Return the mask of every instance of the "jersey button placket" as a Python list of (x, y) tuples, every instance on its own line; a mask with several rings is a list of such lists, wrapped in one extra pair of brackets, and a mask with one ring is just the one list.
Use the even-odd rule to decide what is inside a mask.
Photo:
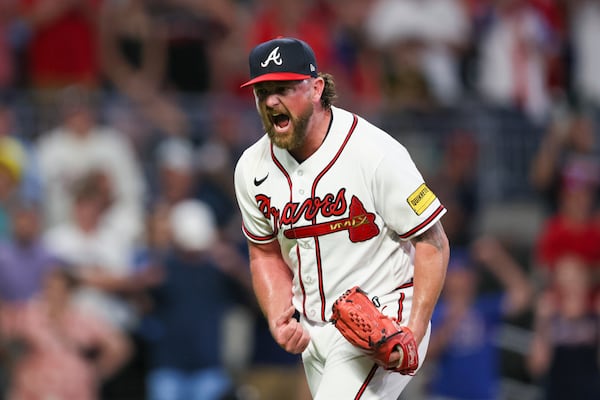
[[(295, 172), (295, 177), (294, 182), (296, 195), (301, 199), (300, 202), (304, 201), (310, 194), (310, 184), (304, 176), (305, 175), (303, 170), (300, 169)], [(312, 238), (303, 238), (297, 240), (297, 244), (308, 257), (309, 259), (313, 257), (311, 252), (314, 247)], [(312, 292), (317, 281), (316, 277), (307, 272), (302, 278), (304, 282), (305, 289)], [(318, 313), (316, 309), (307, 309), (307, 314), (310, 319), (314, 319), (317, 317)], [(301, 225), (311, 224), (307, 221), (302, 218)]]
[(304, 200), (304, 196), (306, 192), (305, 188), (306, 184), (305, 180), (303, 178), (304, 174), (302, 170), (297, 170), (293, 172), (292, 179), (294, 197), (299, 196), (297, 200), (301, 202)]
[[(298, 177), (302, 177), (304, 173), (303, 172), (302, 170), (299, 170), (295, 172)], [(305, 191), (303, 188), (300, 188), (298, 191), (298, 192), (300, 195), (304, 195)], [(300, 179), (299, 182), (301, 182), (304, 180)]]

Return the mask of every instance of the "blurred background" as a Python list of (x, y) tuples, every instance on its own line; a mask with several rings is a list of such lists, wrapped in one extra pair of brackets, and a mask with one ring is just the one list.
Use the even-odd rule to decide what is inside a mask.
[(447, 282), (433, 320), (434, 329), (428, 358), (402, 399), (567, 399), (599, 399), (600, 315), (600, 210), (597, 196), (600, 183), (600, 0), (0, 0), (0, 391), (3, 399), (80, 400), (309, 399), (299, 359), (275, 346), (251, 291), (246, 250), (233, 190), (233, 169), (241, 152), (263, 134), (251, 91), (238, 88), (247, 78), (247, 53), (258, 43), (280, 35), (302, 38), (314, 48), (321, 71), (333, 73), (339, 96), (337, 105), (358, 113), (389, 132), (408, 148), (428, 183), (449, 211), (442, 221), (453, 248)]

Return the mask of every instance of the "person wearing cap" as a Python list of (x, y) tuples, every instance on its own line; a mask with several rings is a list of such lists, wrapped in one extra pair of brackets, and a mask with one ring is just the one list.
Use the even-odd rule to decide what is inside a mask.
[[(208, 204), (194, 199), (184, 199), (173, 205), (169, 211), (168, 224), (170, 234), (169, 247), (154, 261), (162, 268), (162, 278), (150, 292), (152, 308), (146, 318), (146, 326), (152, 328), (146, 330), (148, 363), (149, 369), (146, 379), (148, 399), (200, 399), (211, 400), (224, 399), (233, 388), (234, 383), (226, 355), (226, 349), (231, 343), (230, 337), (237, 337), (241, 332), (227, 332), (225, 326), (228, 318), (237, 307), (245, 293), (241, 286), (240, 274), (231, 263), (233, 255), (224, 256), (218, 249), (226, 245), (220, 240), (216, 216)], [(246, 360), (238, 353), (235, 361), (242, 365)]]
[(382, 313), (397, 320), (400, 326), (412, 332), (418, 348), (420, 365), (424, 360), (429, 340), (431, 316), (443, 285), (449, 254), (449, 244), (440, 221), (446, 210), (424, 181), (406, 149), (390, 135), (353, 113), (332, 105), (337, 95), (332, 75), (320, 71), (313, 51), (308, 44), (295, 38), (280, 37), (257, 45), (249, 54), (250, 80), (241, 87), (252, 87), (258, 112), (266, 134), (244, 152), (237, 163), (234, 176), (236, 195), (242, 218), (242, 230), (248, 242), (250, 266), (255, 294), (269, 325), (274, 340), (289, 353), (301, 354), (310, 391), (314, 399), (396, 399), (413, 377), (415, 370), (405, 374), (392, 371), (404, 355), (394, 350), (388, 366), (380, 366), (368, 355), (345, 340), (330, 321), (332, 304), (347, 290), (356, 285), (367, 293)]

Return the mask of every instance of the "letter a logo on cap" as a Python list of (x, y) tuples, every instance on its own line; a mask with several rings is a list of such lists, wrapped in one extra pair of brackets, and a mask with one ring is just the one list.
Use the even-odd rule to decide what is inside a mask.
[(261, 65), (263, 68), (268, 66), (272, 60), (274, 64), (278, 65), (282, 65), (283, 60), (282, 62), (281, 56), (279, 52), (279, 46), (274, 48), (268, 56), (266, 60), (261, 63)]
[(244, 87), (267, 81), (298, 81), (313, 77), (318, 77), (318, 69), (315, 54), (308, 44), (298, 39), (280, 37), (260, 44), (253, 48), (248, 58), (250, 70), (250, 80), (239, 86)]

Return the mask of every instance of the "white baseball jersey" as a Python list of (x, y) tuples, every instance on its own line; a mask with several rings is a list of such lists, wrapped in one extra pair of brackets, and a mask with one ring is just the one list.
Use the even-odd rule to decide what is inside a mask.
[(406, 149), (390, 135), (361, 118), (340, 108), (332, 107), (333, 119), (328, 133), (321, 147), (305, 161), (298, 163), (287, 151), (274, 146), (266, 135), (245, 151), (238, 162), (235, 173), (235, 183), (237, 198), (243, 219), (243, 231), (248, 240), (257, 243), (279, 242), (284, 259), (293, 273), (293, 304), (307, 320), (314, 324), (324, 324), (330, 319), (332, 303), (346, 290), (357, 285), (372, 295), (385, 296), (412, 282), (414, 246), (407, 240), (422, 233), (438, 221), (446, 211), (432, 191), (427, 187)]

